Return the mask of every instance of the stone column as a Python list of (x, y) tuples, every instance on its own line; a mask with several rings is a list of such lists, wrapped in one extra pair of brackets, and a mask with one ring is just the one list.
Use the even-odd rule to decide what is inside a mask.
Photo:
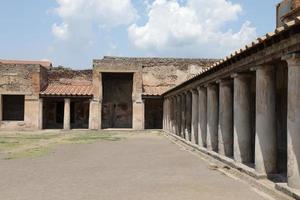
[(173, 133), (174, 133), (174, 110), (175, 112), (174, 107), (174, 99), (172, 96), (170, 99), (170, 112), (171, 110), (170, 115), (170, 132)]
[(177, 110), (176, 112), (177, 106), (177, 100), (176, 96), (173, 96), (173, 125), (172, 130), (175, 135), (176, 133), (176, 127), (177, 113), (176, 115)]
[(134, 130), (144, 130), (144, 117), (145, 119), (144, 112), (144, 102), (142, 98), (143, 88), (142, 83), (143, 85), (142, 78), (142, 67), (140, 67), (139, 71), (135, 72), (133, 76), (133, 90), (132, 94), (133, 106), (133, 122), (132, 120)]
[(64, 101), (64, 130), (70, 130), (70, 98), (65, 98)]
[(276, 171), (276, 110), (276, 106), (275, 102), (276, 98), (275, 77), (275, 72), (273, 66), (262, 66), (256, 69), (256, 112), (255, 145), (255, 168), (257, 172), (264, 174), (275, 173)]
[(169, 121), (170, 111), (169, 106), (170, 102), (169, 98), (167, 99), (166, 100), (166, 120), (165, 118), (166, 122), (165, 121), (166, 124), (166, 130), (169, 131)]
[(102, 118), (101, 114), (102, 106), (102, 100), (92, 99), (90, 100), (89, 115), (89, 129), (92, 130), (100, 130), (102, 127), (101, 118)]
[(182, 93), (184, 94), (181, 94), (181, 134), (180, 132), (181, 137), (186, 138), (185, 136), (186, 122), (186, 93)]
[(172, 133), (175, 134), (176, 134), (176, 97), (173, 96), (172, 98), (173, 100), (172, 108), (173, 112), (172, 127)]
[(288, 186), (296, 189), (300, 189), (300, 88), (300, 53), (294, 53), (284, 57), (288, 64), (288, 106), (287, 124), (288, 146), (288, 165), (287, 172)]
[(141, 99), (134, 101), (133, 104), (133, 129), (136, 130), (144, 130), (144, 117), (145, 119), (144, 112), (144, 101)]
[(170, 126), (171, 128), (171, 98), (168, 98), (167, 111), (168, 109), (167, 116), (167, 129), (170, 133), (171, 129)]
[(191, 141), (191, 128), (192, 112), (192, 96), (191, 92), (187, 91), (189, 92), (186, 92), (186, 123), (185, 132), (186, 140)]
[(2, 108), (3, 110), (2, 101), (2, 96), (0, 93), (0, 123), (3, 119), (3, 113)]
[(93, 99), (90, 100), (89, 120), (89, 129), (94, 130), (100, 130), (102, 127), (102, 106), (103, 92), (102, 77), (102, 73), (101, 73), (95, 68), (93, 71), (93, 88), (94, 86), (93, 95), (94, 93)]
[(43, 129), (43, 98), (40, 98), (39, 101), (39, 128), (38, 126), (39, 130), (41, 130)]
[(219, 88), (220, 86), (219, 93), (219, 120), (218, 133), (219, 143), (218, 149), (219, 147), (219, 153), (222, 155), (230, 157), (233, 156), (233, 100), (232, 81), (230, 80), (223, 80), (219, 81)]
[(197, 87), (198, 93), (198, 115), (199, 113), (198, 120), (198, 144), (202, 147), (207, 147), (207, 88), (205, 87)]
[(192, 97), (192, 119), (191, 126), (192, 124), (191, 133), (191, 142), (195, 144), (198, 144), (198, 113), (199, 109), (198, 106), (199, 102), (198, 97), (198, 91), (194, 89), (192, 91), (191, 89)]
[(207, 149), (211, 151), (218, 151), (218, 86), (214, 84), (212, 84), (207, 87)]
[(234, 82), (234, 139), (234, 157), (235, 161), (242, 163), (251, 163), (251, 151), (252, 153), (251, 144), (251, 95), (250, 86), (251, 80), (249, 75), (241, 74), (233, 74)]
[(177, 95), (177, 107), (176, 111), (177, 109), (176, 114), (177, 112), (176, 116), (177, 120), (176, 121), (177, 126), (176, 124), (176, 134), (179, 136), (181, 136), (181, 95)]
[(164, 99), (163, 102), (163, 130), (166, 130), (166, 99)]

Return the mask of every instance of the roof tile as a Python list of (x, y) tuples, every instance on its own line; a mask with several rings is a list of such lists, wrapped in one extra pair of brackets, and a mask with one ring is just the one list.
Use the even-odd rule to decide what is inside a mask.
[(45, 90), (40, 93), (41, 95), (50, 96), (92, 96), (93, 94), (93, 86), (91, 85), (60, 85), (50, 84)]

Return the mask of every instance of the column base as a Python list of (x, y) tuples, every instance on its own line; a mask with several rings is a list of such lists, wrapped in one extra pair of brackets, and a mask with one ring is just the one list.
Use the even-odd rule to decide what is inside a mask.
[(286, 194), (287, 195), (292, 197), (298, 200), (300, 199), (300, 190), (294, 189), (288, 186), (287, 183), (276, 183), (275, 186), (276, 189)]

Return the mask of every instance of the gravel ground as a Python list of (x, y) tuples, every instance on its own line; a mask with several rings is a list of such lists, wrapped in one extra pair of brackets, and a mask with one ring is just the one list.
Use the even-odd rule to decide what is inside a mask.
[(162, 136), (148, 132), (135, 133), (123, 135), (127, 138), (119, 141), (99, 141), (93, 144), (61, 145), (56, 148), (48, 155), (38, 158), (10, 160), (0, 159), (0, 200), (7, 200), (130, 200), (192, 200), (196, 199), (207, 200), (227, 199), (232, 200), (258, 200), (264, 198), (251, 187), (243, 182), (228, 177), (215, 170), (210, 169), (209, 165), (204, 161), (186, 151)]

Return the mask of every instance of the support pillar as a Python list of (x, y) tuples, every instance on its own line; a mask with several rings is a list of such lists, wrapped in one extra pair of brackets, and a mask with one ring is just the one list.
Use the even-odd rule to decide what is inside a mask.
[(186, 95), (184, 92), (181, 96), (181, 137), (183, 138), (187, 138), (185, 137), (186, 121)]
[(168, 130), (168, 99), (165, 99), (164, 104), (164, 128), (167, 132)]
[(218, 145), (219, 150), (219, 154), (229, 157), (233, 156), (233, 99), (232, 82), (229, 80), (221, 80), (219, 83), (219, 88), (220, 86), (219, 93), (219, 124), (218, 129), (219, 147)]
[(198, 144), (198, 113), (199, 109), (198, 106), (199, 102), (198, 97), (198, 91), (194, 89), (192, 91), (191, 89), (192, 97), (192, 119), (191, 126), (192, 124), (191, 133), (191, 142), (195, 144)]
[(100, 130), (102, 127), (101, 118), (102, 118), (101, 114), (102, 106), (102, 100), (92, 99), (90, 100), (89, 115), (89, 129), (92, 130)]
[(177, 98), (176, 118), (177, 119), (176, 122), (176, 135), (181, 136), (181, 96), (179, 95), (175, 98)]
[(175, 104), (175, 98), (173, 97), (171, 97), (171, 125), (170, 123), (171, 127), (170, 126), (171, 130), (171, 133), (175, 133), (175, 127), (174, 122), (175, 124), (175, 112), (176, 106), (174, 106)]
[(167, 107), (167, 129), (170, 133), (171, 127), (170, 129), (171, 125), (171, 98), (168, 98)]
[(41, 130), (43, 129), (43, 98), (40, 98), (39, 101), (39, 124), (38, 129)]
[(166, 117), (165, 118), (166, 122), (165, 120), (166, 130), (169, 131), (169, 118), (170, 114), (169, 111), (170, 111), (169, 106), (170, 101), (168, 97), (166, 100)]
[(251, 95), (250, 86), (251, 80), (249, 75), (241, 74), (233, 74), (234, 80), (234, 160), (241, 163), (250, 163), (252, 158), (251, 155), (252, 150), (251, 147)]
[(213, 84), (212, 84), (207, 87), (207, 148), (208, 150), (217, 152), (218, 150), (218, 86)]
[(144, 106), (144, 100), (140, 99), (138, 100), (133, 102), (133, 129), (136, 130), (144, 130), (144, 121), (145, 116), (144, 111), (145, 107)]
[(133, 76), (133, 89), (132, 96), (133, 106), (132, 110), (133, 114), (132, 125), (134, 130), (144, 130), (145, 114), (144, 115), (145, 110), (144, 101), (142, 98), (143, 89), (142, 76), (142, 69), (140, 66), (140, 68), (137, 73), (136, 71)]
[(164, 99), (163, 104), (163, 130), (166, 131), (166, 99)]
[(288, 134), (287, 132), (288, 138), (288, 165), (287, 172), (288, 186), (296, 189), (300, 189), (300, 88), (300, 53), (294, 53), (284, 57), (288, 64), (288, 103), (287, 128)]
[(192, 124), (191, 126), (192, 116), (192, 96), (191, 92), (187, 91), (189, 92), (186, 92), (186, 123), (185, 132), (186, 140), (191, 141), (191, 128)]
[(3, 119), (3, 109), (2, 100), (2, 96), (0, 93), (0, 123)]
[(198, 144), (202, 147), (207, 147), (207, 88), (205, 87), (197, 87), (198, 93), (198, 115), (199, 113), (198, 120)]
[(65, 98), (64, 101), (64, 130), (70, 130), (70, 98)]
[(262, 66), (256, 69), (256, 114), (255, 147), (255, 168), (257, 172), (264, 174), (276, 173), (276, 113), (275, 102), (276, 98), (275, 77), (275, 72), (273, 66)]

